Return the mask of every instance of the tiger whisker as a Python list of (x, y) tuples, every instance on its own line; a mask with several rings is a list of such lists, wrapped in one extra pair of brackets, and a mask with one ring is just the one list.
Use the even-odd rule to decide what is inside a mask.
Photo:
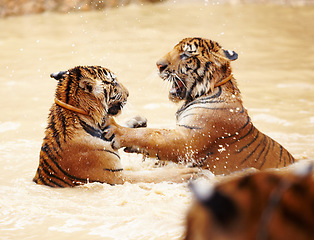
[(164, 90), (169, 88), (169, 83), (171, 82), (167, 81), (163, 81), (162, 83), (163, 89)]
[(182, 83), (185, 88), (187, 88), (185, 84), (181, 79), (176, 73), (174, 73), (175, 77)]

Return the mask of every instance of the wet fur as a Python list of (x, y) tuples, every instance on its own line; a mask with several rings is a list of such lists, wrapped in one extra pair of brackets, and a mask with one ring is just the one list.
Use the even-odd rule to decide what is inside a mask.
[(309, 175), (305, 176), (299, 176), (289, 173), (267, 172), (260, 172), (246, 176), (238, 177), (234, 179), (221, 183), (214, 187), (209, 197), (196, 196), (196, 199), (189, 211), (186, 224), (186, 240), (226, 239), (239, 240), (247, 240), (251, 239), (264, 240), (268, 239), (279, 240), (308, 240), (313, 239), (314, 233), (314, 181), (313, 176)]
[(51, 107), (48, 119), (48, 123), (40, 152), (39, 165), (33, 181), (39, 184), (47, 185), (53, 187), (71, 187), (91, 182), (99, 182), (113, 184), (121, 184), (126, 181), (133, 182), (149, 182), (172, 181), (179, 182), (189, 179), (196, 170), (190, 169), (167, 169), (163, 171), (154, 171), (154, 173), (139, 174), (135, 172), (128, 171), (124, 171), (121, 164), (118, 150), (113, 147), (111, 142), (112, 138), (106, 138), (103, 132), (103, 124), (114, 115), (117, 115), (127, 100), (128, 95), (128, 91), (122, 84), (118, 82), (114, 74), (108, 69), (98, 66), (79, 66), (69, 70), (50, 75), (58, 81), (55, 98), (78, 109), (82, 110), (87, 114), (82, 114), (75, 111), (69, 110), (55, 103)]
[[(262, 169), (286, 166), (295, 161), (291, 154), (278, 143), (255, 128), (246, 110), (243, 106), (240, 92), (235, 79), (232, 75), (231, 61), (236, 60), (238, 55), (234, 52), (225, 50), (216, 42), (201, 38), (187, 38), (178, 43), (172, 50), (157, 62), (161, 78), (173, 84), (168, 96), (171, 101), (183, 103), (176, 113), (177, 125), (175, 129), (130, 129), (124, 128), (112, 121), (111, 133), (115, 133), (115, 145), (147, 154), (152, 157), (156, 157), (162, 160), (187, 163), (205, 169), (209, 169), (216, 174), (224, 174), (250, 167)], [(231, 75), (230, 81), (224, 82)]]

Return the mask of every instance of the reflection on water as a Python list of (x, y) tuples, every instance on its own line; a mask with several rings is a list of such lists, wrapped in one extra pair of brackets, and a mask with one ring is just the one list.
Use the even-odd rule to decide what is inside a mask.
[[(79, 239), (179, 239), (183, 234), (185, 213), (191, 201), (191, 196), (186, 184), (129, 184), (114, 187), (104, 184), (93, 184), (73, 189), (53, 189), (36, 185), (31, 181), (37, 167), (39, 151), (49, 108), (52, 103), (56, 82), (48, 77), (50, 73), (70, 68), (76, 65), (101, 65), (112, 70), (130, 91), (129, 102), (119, 121), (123, 121), (134, 114), (141, 114), (148, 118), (149, 126), (158, 127), (174, 126), (176, 106), (167, 100), (169, 87), (157, 77), (155, 62), (184, 37), (193, 36), (207, 37), (219, 42), (227, 49), (232, 49), (239, 53), (239, 59), (233, 63), (234, 75), (237, 79), (244, 98), (244, 102), (256, 126), (282, 144), (298, 159), (314, 159), (314, 82), (314, 45), (314, 11), (314, 7), (252, 6), (210, 6), (185, 4), (179, 5), (164, 4), (141, 7), (133, 6), (101, 12), (90, 12), (60, 15), (50, 14), (0, 19), (0, 47), (1, 51), (0, 70), (0, 102), (2, 110), (0, 117), (0, 159), (1, 163), (0, 234), (4, 239), (67, 239), (71, 237)], [(122, 154), (122, 160), (127, 169), (138, 170), (153, 168), (153, 160), (142, 161), (141, 156)], [(207, 173), (212, 182), (219, 181), (217, 177)]]

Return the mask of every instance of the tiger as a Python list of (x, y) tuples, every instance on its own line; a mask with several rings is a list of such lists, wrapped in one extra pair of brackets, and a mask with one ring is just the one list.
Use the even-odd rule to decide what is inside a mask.
[(296, 173), (265, 170), (227, 180), (220, 183), (204, 191), (204, 185), (200, 190), (197, 184), (191, 184), (191, 188), (194, 193), (194, 200), (187, 214), (184, 240), (228, 239), (237, 240), (252, 240), (250, 239), (263, 240), (269, 239), (276, 240), (312, 240), (314, 235), (314, 176), (309, 167), (307, 171)]
[(129, 92), (117, 79), (114, 73), (108, 69), (100, 66), (77, 66), (66, 71), (51, 74), (51, 77), (58, 81), (55, 94), (55, 99), (50, 111), (48, 118), (48, 123), (39, 156), (39, 164), (33, 181), (38, 184), (45, 185), (52, 187), (72, 187), (88, 183), (96, 182), (107, 183), (113, 185), (128, 182), (134, 183), (141, 182), (158, 182), (165, 181), (180, 182), (188, 180), (196, 174), (198, 170), (190, 168), (173, 168), (152, 170), (152, 172), (141, 173), (141, 171), (127, 171), (123, 169), (118, 150), (112, 146), (112, 139), (107, 139), (103, 133), (104, 123), (110, 118), (119, 114), (126, 103)]
[(283, 167), (295, 162), (294, 157), (282, 146), (271, 138), (259, 131), (253, 124), (243, 104), (241, 94), (231, 68), (231, 61), (238, 59), (238, 54), (231, 50), (225, 50), (215, 41), (202, 38), (184, 38), (173, 49), (157, 62), (158, 72), (163, 80), (171, 82), (172, 86), (169, 92), (169, 99), (173, 102), (182, 104), (176, 113), (176, 125), (174, 129), (154, 129), (150, 128), (134, 129), (122, 127), (112, 119), (106, 132), (106, 136), (113, 136), (116, 148), (125, 147), (126, 151), (144, 153), (151, 157), (156, 157), (161, 160), (186, 164), (209, 170), (215, 174), (227, 174), (251, 167), (262, 170), (269, 168)]

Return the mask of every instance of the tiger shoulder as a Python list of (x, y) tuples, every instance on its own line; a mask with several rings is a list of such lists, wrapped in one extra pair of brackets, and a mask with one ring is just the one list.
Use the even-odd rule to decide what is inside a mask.
[(117, 147), (125, 147), (161, 160), (178, 162), (209, 170), (215, 174), (225, 174), (251, 167), (258, 169), (278, 168), (283, 167), (295, 162), (294, 157), (280, 144), (256, 128), (243, 104), (241, 94), (230, 63), (238, 58), (238, 54), (230, 50), (226, 50), (217, 42), (202, 38), (186, 38), (179, 42), (173, 49), (157, 62), (158, 71), (160, 76), (164, 81), (168, 81), (172, 84), (169, 94), (169, 100), (181, 104), (176, 113), (176, 129), (155, 129), (151, 128), (135, 129), (125, 128), (112, 121), (111, 130), (115, 135), (115, 142)]

